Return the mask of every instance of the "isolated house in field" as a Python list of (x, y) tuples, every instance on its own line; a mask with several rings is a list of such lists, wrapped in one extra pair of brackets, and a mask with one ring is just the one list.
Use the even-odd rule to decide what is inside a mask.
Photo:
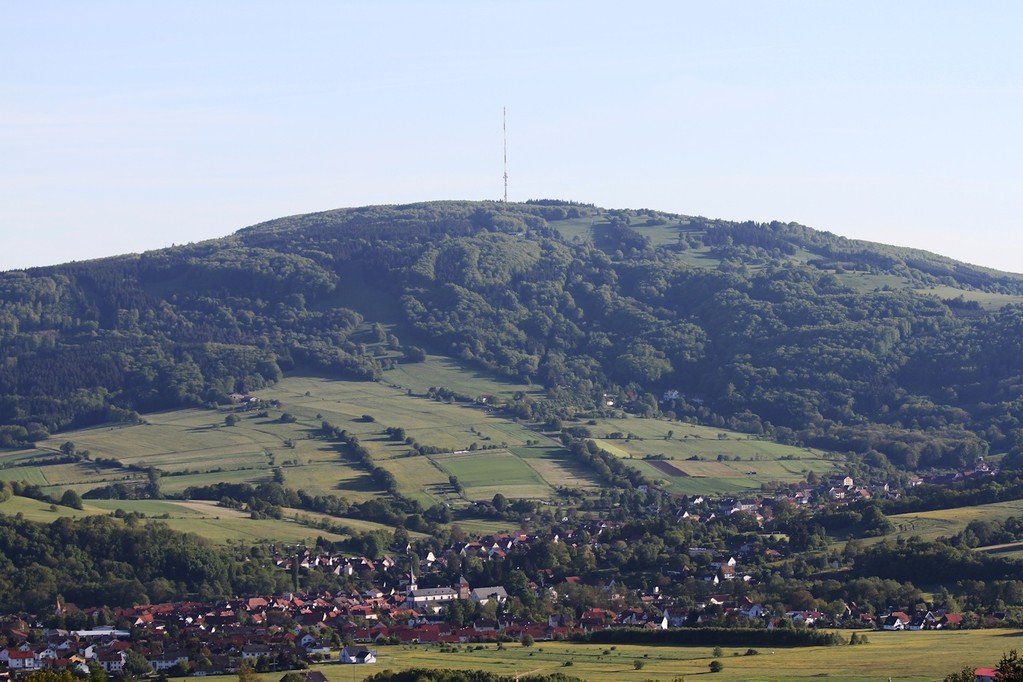
[(367, 664), (376, 662), (376, 652), (370, 650), (364, 646), (346, 646), (341, 651), (339, 655), (339, 662), (343, 664)]

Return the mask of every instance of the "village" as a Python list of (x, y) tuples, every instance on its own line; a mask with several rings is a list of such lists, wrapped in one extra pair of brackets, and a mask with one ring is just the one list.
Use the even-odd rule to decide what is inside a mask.
[[(600, 630), (619, 628), (658, 630), (700, 626), (774, 628), (841, 627), (863, 631), (954, 629), (964, 626), (963, 615), (940, 610), (915, 610), (903, 603), (882, 614), (843, 603), (828, 611), (792, 606), (780, 614), (776, 605), (756, 603), (735, 586), (756, 584), (773, 562), (785, 559), (786, 543), (743, 543), (735, 546), (687, 548), (690, 563), (663, 567), (674, 583), (685, 583), (690, 599), (683, 602), (656, 583), (644, 589), (627, 589), (612, 579), (587, 585), (602, 606), (582, 606), (569, 601), (568, 595), (583, 584), (582, 577), (548, 569), (540, 572), (540, 580), (518, 586), (534, 599), (567, 605), (540, 622), (512, 615), (507, 608), (510, 588), (501, 584), (471, 584), (463, 577), (446, 586), (440, 577), (466, 559), (481, 563), (500, 561), (544, 544), (599, 549), (620, 522), (583, 519), (542, 533), (518, 532), (481, 536), (417, 555), (409, 543), (375, 559), (291, 546), (272, 553), (275, 569), (298, 576), (312, 571), (350, 579), (361, 588), (344, 591), (295, 592), (220, 601), (150, 604), (118, 609), (85, 608), (57, 602), (51, 615), (9, 617), (3, 621), (0, 670), (9, 677), (44, 669), (88, 672), (91, 666), (116, 677), (127, 671), (203, 676), (234, 673), (245, 664), (260, 672), (300, 669), (313, 662), (336, 661), (342, 664), (371, 664), (386, 656), (387, 644), (449, 645), (483, 642), (524, 642), (577, 639)], [(797, 490), (778, 498), (720, 499), (690, 498), (675, 512), (676, 520), (705, 525), (715, 518), (745, 513), (761, 527), (780, 505), (842, 505), (871, 492), (855, 486), (850, 476), (821, 482), (820, 490)], [(840, 557), (826, 560), (838, 568)]]

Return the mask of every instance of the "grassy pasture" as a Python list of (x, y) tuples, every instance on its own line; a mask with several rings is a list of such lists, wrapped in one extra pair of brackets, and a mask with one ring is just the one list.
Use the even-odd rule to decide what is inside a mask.
[[(788, 456), (801, 460), (822, 460), (825, 454), (821, 451), (785, 445), (722, 429), (657, 419), (626, 418), (622, 419), (597, 419), (595, 425), (587, 425), (595, 439), (601, 439), (635, 455), (648, 454), (663, 454), (671, 459), (684, 459), (693, 455), (716, 458), (720, 454), (726, 454), (730, 457), (739, 456), (743, 459), (755, 458), (772, 459)], [(607, 434), (615, 433), (634, 434), (634, 439), (606, 439)], [(671, 431), (671, 440), (667, 439)]]
[[(21, 513), (30, 521), (51, 522), (60, 517), (81, 517), (91, 515), (108, 514), (116, 509), (139, 512), (149, 517), (157, 517), (160, 522), (182, 532), (192, 532), (218, 543), (261, 540), (281, 543), (312, 542), (318, 534), (333, 540), (342, 540), (343, 536), (299, 525), (290, 520), (253, 520), (241, 512), (216, 506), (212, 503), (151, 500), (101, 500), (87, 501), (83, 511), (57, 505), (53, 511), (50, 504), (33, 499), (14, 496), (0, 506), (0, 513), (11, 515)], [(360, 525), (367, 525), (377, 529), (383, 526), (366, 522), (347, 524), (354, 529)]]
[[(744, 477), (730, 470), (724, 471), (718, 476), (697, 475), (669, 477), (646, 460), (628, 460), (629, 465), (638, 470), (650, 479), (663, 481), (665, 489), (671, 492), (687, 494), (726, 494), (741, 493), (751, 490), (760, 490), (760, 482), (751, 477)], [(670, 462), (675, 466), (681, 469), (685, 469), (680, 462)]]
[(173, 529), (184, 532), (192, 532), (215, 543), (224, 544), (233, 542), (256, 543), (281, 543), (285, 544), (304, 543), (311, 547), (319, 535), (334, 541), (342, 540), (346, 537), (315, 528), (306, 527), (289, 520), (254, 520), (247, 517), (222, 517), (214, 517), (160, 520)]
[[(158, 517), (159, 521), (178, 531), (195, 533), (214, 542), (224, 544), (235, 541), (289, 543), (305, 542), (311, 544), (318, 535), (333, 540), (343, 540), (344, 536), (301, 525), (291, 520), (252, 520), (244, 512), (218, 507), (214, 503), (153, 500), (87, 500), (83, 511), (57, 505), (51, 510), (51, 504), (32, 499), (15, 496), (0, 505), (0, 513), (12, 515), (22, 513), (27, 520), (49, 523), (61, 517), (81, 517), (91, 515), (108, 514), (116, 509), (139, 512), (149, 517)], [(384, 527), (370, 522), (353, 521), (344, 523), (355, 530), (376, 530)]]
[(7, 467), (12, 467), (18, 465), (24, 466), (28, 464), (33, 460), (41, 457), (54, 455), (57, 451), (55, 447), (54, 451), (38, 449), (22, 449), (16, 450), (0, 451), (0, 465)]
[[(820, 451), (783, 445), (724, 430), (663, 420), (630, 418), (626, 419), (601, 419), (588, 426), (598, 445), (617, 456), (628, 459), (629, 465), (638, 469), (653, 480), (662, 480), (667, 490), (678, 493), (740, 493), (746, 490), (759, 489), (761, 483), (771, 481), (793, 482), (802, 481), (810, 470), (825, 475), (835, 470), (835, 464)], [(644, 460), (646, 455), (662, 455), (675, 467), (683, 472), (685, 476), (668, 476)], [(606, 438), (612, 433), (633, 434), (632, 438)]]
[[(405, 390), (384, 383), (333, 381), (309, 377), (289, 377), (273, 387), (258, 393), (261, 398), (281, 400), (287, 411), (309, 421), (309, 428), (319, 428), (318, 414), (325, 420), (358, 436), (376, 455), (385, 456), (392, 450), (403, 452), (406, 448), (381, 438), (386, 427), (401, 427), (419, 443), (456, 450), (468, 448), (473, 441), (486, 445), (488, 436), (492, 442), (518, 446), (536, 435), (525, 427), (491, 416), (483, 409), (457, 404), (449, 404), (406, 394)], [(374, 417), (373, 423), (362, 420), (363, 414)]]
[(230, 471), (214, 471), (176, 476), (163, 477), (160, 481), (162, 491), (167, 494), (176, 494), (182, 492), (189, 487), (199, 487), (211, 485), (218, 483), (245, 483), (256, 484), (270, 480), (272, 476), (270, 470), (266, 468), (255, 468)]
[(48, 469), (52, 467), (24, 466), (20, 466), (4, 469), (0, 469), (0, 480), (13, 481), (23, 481), (34, 485), (45, 486), (50, 484), (44, 472), (44, 468)]
[(592, 228), (595, 222), (603, 219), (596, 215), (589, 215), (578, 218), (572, 218), (553, 222), (552, 224), (566, 240), (572, 240), (573, 238), (588, 239), (592, 238)]
[(573, 471), (565, 459), (549, 458), (534, 458), (522, 460), (533, 469), (540, 478), (546, 481), (555, 481), (562, 486), (571, 487), (580, 487), (597, 489), (599, 486), (592, 480), (586, 478), (577, 471)]
[(201, 468), (201, 463), (213, 460), (225, 462), (225, 468), (238, 468), (263, 464), (264, 450), (280, 450), (285, 439), (300, 436), (295, 427), (268, 419), (258, 419), (249, 415), (238, 414), (246, 428), (222, 427), (226, 412), (211, 410), (187, 409), (146, 415), (145, 424), (129, 426), (85, 429), (68, 435), (78, 448), (88, 450), (95, 456), (115, 458), (129, 464), (150, 465), (171, 471)]
[[(782, 682), (786, 680), (826, 679), (836, 682), (873, 682), (891, 679), (901, 682), (930, 682), (967, 667), (995, 666), (1004, 651), (1023, 645), (1020, 631), (979, 630), (952, 632), (871, 632), (868, 645), (854, 646), (759, 649), (759, 655), (745, 657), (746, 647), (723, 648), (723, 670), (707, 678), (724, 682)], [(560, 672), (593, 682), (620, 682), (650, 680), (701, 679), (708, 674), (708, 665), (713, 659), (711, 647), (688, 647), (616, 645), (614, 649), (604, 645), (539, 642), (530, 648), (508, 643), (502, 651), (490, 643), (477, 651), (464, 646), (455, 653), (441, 653), (439, 647), (426, 645), (377, 646), (378, 663), (370, 669), (333, 663), (315, 666), (331, 682), (359, 680), (382, 669), (402, 670), (414, 667), (484, 670), (509, 676)], [(262, 676), (263, 682), (276, 682), (280, 673)], [(636, 660), (644, 662), (640, 670), (633, 664)], [(566, 661), (572, 661), (572, 667), (563, 667)]]
[(106, 511), (86, 505), (84, 511), (58, 505), (52, 505), (38, 500), (13, 495), (9, 500), (0, 504), (0, 514), (13, 515), (20, 513), (27, 519), (31, 521), (49, 523), (61, 517), (72, 517), (76, 518), (91, 515), (106, 513)]
[(536, 498), (550, 496), (552, 492), (551, 488), (533, 468), (507, 450), (483, 450), (478, 451), (437, 455), (431, 456), (431, 460), (444, 470), (457, 477), (465, 489), (465, 496), (471, 499), (490, 499), (499, 492), (511, 498), (522, 497)]
[(935, 297), (946, 300), (961, 297), (966, 301), (975, 301), (985, 310), (996, 310), (1006, 305), (1023, 303), (1023, 296), (977, 291), (965, 290), (947, 286), (933, 286), (925, 289), (915, 289), (918, 293)]
[(400, 489), (412, 491), (411, 496), (427, 507), (446, 501), (453, 500), (457, 498), (448, 481), (448, 475), (430, 458), (419, 456), (414, 457), (396, 458), (380, 462), (380, 466), (391, 472), (398, 482)]
[(1023, 515), (1023, 500), (1018, 500), (944, 510), (940, 510), (893, 515), (889, 517), (896, 529), (886, 537), (899, 536), (918, 536), (927, 540), (932, 540), (940, 536), (951, 536), (964, 529), (972, 521), (1003, 520), (1010, 517)]
[(411, 390), (416, 394), (423, 394), (431, 387), (444, 387), (459, 393), (472, 396), (489, 395), (508, 399), (518, 392), (540, 396), (543, 392), (540, 387), (494, 377), (474, 368), (467, 367), (450, 358), (439, 356), (429, 356), (425, 362), (400, 364), (395, 369), (384, 371), (383, 381), (397, 386), (402, 390)]

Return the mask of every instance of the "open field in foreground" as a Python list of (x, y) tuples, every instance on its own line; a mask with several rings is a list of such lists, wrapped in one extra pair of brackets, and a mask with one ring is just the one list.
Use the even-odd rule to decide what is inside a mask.
[[(378, 664), (363, 667), (332, 664), (314, 666), (332, 682), (358, 681), (380, 670), (418, 667), (480, 669), (504, 675), (562, 672), (587, 681), (615, 681), (670, 680), (681, 675), (687, 680), (712, 680), (716, 682), (783, 682), (787, 680), (828, 680), (839, 682), (932, 682), (966, 667), (995, 666), (1003, 652), (1012, 648), (1023, 649), (1023, 632), (992, 629), (988, 631), (868, 633), (870, 644), (855, 646), (759, 649), (759, 655), (745, 657), (746, 647), (725, 647), (721, 659), (725, 668), (718, 674), (709, 674), (707, 665), (713, 660), (711, 647), (685, 647), (620, 645), (614, 646), (539, 642), (529, 648), (507, 643), (501, 652), (492, 643), (477, 651), (463, 645), (457, 652), (441, 653), (436, 646), (377, 646)], [(277, 682), (281, 673), (261, 677), (266, 682)], [(638, 660), (644, 663), (640, 670), (633, 663)], [(570, 668), (563, 665), (565, 661), (572, 661)]]

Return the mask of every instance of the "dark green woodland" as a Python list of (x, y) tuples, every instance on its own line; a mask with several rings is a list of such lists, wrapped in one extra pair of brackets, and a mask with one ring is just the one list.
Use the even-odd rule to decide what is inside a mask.
[(571, 203), (540, 201), (523, 204), (449, 202), (339, 210), (281, 219), (246, 228), (227, 238), (151, 252), (0, 274), (0, 445), (17, 447), (69, 428), (136, 418), (146, 411), (226, 402), (230, 393), (255, 390), (294, 370), (372, 382), (395, 357), (375, 357), (352, 334), (372, 322), (411, 363), (429, 352), (453, 356), (472, 366), (543, 385), (547, 398), (515, 406), (523, 418), (560, 419), (600, 407), (607, 395), (636, 415), (660, 414), (859, 455), (871, 466), (904, 470), (968, 465), (988, 453), (1019, 457), (1023, 443), (1023, 292), (1023, 277), (966, 265), (925, 252), (854, 241), (791, 223), (737, 223), (643, 211), (609, 211)]

